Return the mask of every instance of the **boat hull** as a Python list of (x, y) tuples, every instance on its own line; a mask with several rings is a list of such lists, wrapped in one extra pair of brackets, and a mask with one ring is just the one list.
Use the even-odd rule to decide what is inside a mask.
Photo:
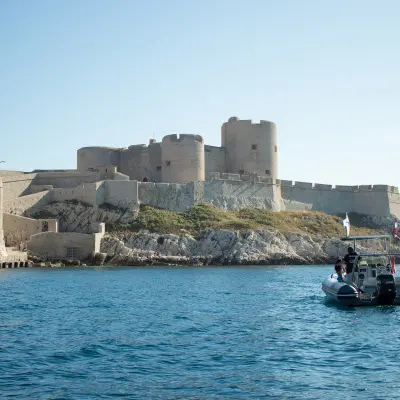
[[(374, 306), (381, 305), (381, 299), (377, 296), (371, 293), (360, 293), (356, 287), (346, 282), (340, 282), (334, 277), (327, 277), (322, 283), (322, 289), (326, 295), (327, 298), (335, 302), (344, 306), (349, 306), (353, 307), (358, 306)], [(400, 294), (400, 279), (396, 277), (396, 292)], [(392, 305), (400, 305), (400, 296), (396, 296), (393, 301)]]

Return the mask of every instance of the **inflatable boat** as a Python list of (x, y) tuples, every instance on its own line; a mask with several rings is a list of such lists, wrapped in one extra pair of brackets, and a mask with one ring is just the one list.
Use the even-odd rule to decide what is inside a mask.
[(378, 236), (356, 236), (343, 238), (342, 240), (350, 240), (354, 241), (354, 254), (351, 261), (352, 265), (351, 272), (346, 275), (343, 279), (340, 279), (336, 273), (329, 275), (322, 283), (322, 289), (328, 298), (346, 306), (381, 305), (396, 305), (400, 304), (400, 277), (395, 276), (396, 272), (395, 257), (400, 255), (389, 251), (373, 253), (356, 253), (356, 240), (384, 239), (390, 239), (391, 235), (380, 235)]

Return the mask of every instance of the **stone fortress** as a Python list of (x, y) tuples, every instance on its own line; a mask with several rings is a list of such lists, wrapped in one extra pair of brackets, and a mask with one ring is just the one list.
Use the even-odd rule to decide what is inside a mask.
[(272, 122), (262, 120), (258, 123), (233, 117), (221, 127), (221, 147), (206, 145), (200, 135), (183, 134), (165, 136), (160, 143), (152, 139), (148, 145), (135, 145), (120, 148), (102, 147), (85, 147), (77, 150), (77, 170), (36, 170), (32, 172), (0, 171), (0, 234), (0, 262), (10, 256), (11, 247), (6, 257), (2, 229), (9, 247), (15, 245), (16, 240), (9, 239), (24, 232), (18, 242), (26, 242), (28, 249), (35, 253), (46, 254), (49, 259), (56, 257), (54, 251), (70, 256), (76, 256), (79, 241), (87, 243), (85, 248), (78, 251), (85, 254), (98, 251), (100, 240), (104, 232), (104, 224), (98, 224), (88, 229), (84, 238), (82, 233), (58, 232), (57, 221), (26, 218), (51, 203), (75, 200), (93, 207), (109, 205), (122, 209), (137, 210), (141, 204), (176, 211), (183, 211), (200, 202), (207, 202), (229, 211), (250, 207), (274, 210), (316, 210), (334, 214), (353, 212), (380, 217), (400, 217), (400, 195), (397, 187), (382, 185), (344, 186), (304, 182), (295, 182), (278, 179), (278, 150), (276, 125)]
[(148, 145), (133, 145), (126, 148), (94, 147), (86, 147), (78, 150), (77, 159), (77, 166), (79, 171), (95, 170), (99, 167), (105, 165), (114, 165), (119, 172), (128, 176), (130, 180), (146, 181), (158, 183), (184, 183), (196, 181), (202, 181), (218, 173), (230, 173), (242, 175), (254, 174), (267, 178), (270, 183), (278, 178), (277, 163), (277, 141), (276, 124), (263, 120), (258, 123), (254, 123), (250, 120), (240, 120), (235, 116), (221, 126), (221, 147), (205, 145), (203, 139), (200, 135), (183, 134), (179, 135), (166, 135), (160, 143), (152, 139)]

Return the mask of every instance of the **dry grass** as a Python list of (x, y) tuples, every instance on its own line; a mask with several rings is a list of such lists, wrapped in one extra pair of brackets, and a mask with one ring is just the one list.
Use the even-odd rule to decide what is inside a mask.
[[(137, 231), (141, 229), (146, 229), (152, 232), (165, 233), (181, 233), (185, 231), (194, 235), (207, 228), (216, 229), (238, 230), (259, 229), (277, 230), (283, 232), (305, 233), (311, 236), (334, 237), (343, 236), (344, 232), (340, 217), (319, 212), (307, 211), (289, 211), (275, 212), (257, 209), (244, 209), (240, 211), (225, 211), (210, 204), (198, 204), (184, 212), (174, 212), (158, 209), (148, 206), (141, 206), (137, 220), (131, 225), (108, 226), (107, 231)], [(359, 226), (353, 224), (351, 234), (356, 235), (371, 235), (383, 232), (377, 230)]]

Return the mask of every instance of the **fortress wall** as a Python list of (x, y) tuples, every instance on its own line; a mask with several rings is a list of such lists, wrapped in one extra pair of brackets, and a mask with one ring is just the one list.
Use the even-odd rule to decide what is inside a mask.
[(98, 172), (82, 171), (78, 171), (74, 171), (66, 172), (54, 172), (38, 173), (35, 178), (33, 182), (36, 185), (51, 185), (55, 188), (74, 188), (85, 183), (93, 183), (101, 180), (101, 174)]
[(30, 236), (34, 234), (47, 231), (54, 232), (58, 232), (58, 225), (57, 220), (53, 219), (33, 219), (11, 214), (5, 213), (3, 214), (4, 226), (4, 234), (6, 245), (10, 247), (15, 246), (22, 242), (29, 240)]
[(225, 148), (219, 147), (206, 145), (204, 146), (205, 166), (205, 177), (207, 178), (213, 174), (211, 173), (217, 172), (221, 173), (225, 172)]
[(89, 205), (96, 206), (104, 203), (104, 182), (97, 182), (95, 183), (86, 183), (76, 187), (72, 188), (57, 188), (53, 189), (52, 193), (53, 201), (69, 201), (73, 200), (80, 201)]
[(8, 201), (30, 193), (30, 186), (33, 181), (38, 174), (20, 174), (12, 176), (8, 175), (3, 177), (3, 195), (4, 201)]
[(82, 148), (77, 151), (77, 169), (80, 171), (84, 171), (88, 170), (92, 168), (95, 169), (100, 166), (105, 165), (114, 165), (119, 168), (120, 164), (121, 148), (104, 147), (96, 146), (92, 147), (86, 147)]
[(161, 182), (162, 166), (161, 143), (151, 142), (148, 146), (143, 144), (141, 145), (135, 145), (123, 150), (121, 154), (121, 159), (120, 172), (127, 175), (132, 180), (142, 181), (145, 177), (151, 182)]
[(120, 172), (124, 174), (129, 176), (130, 180), (135, 180), (142, 181), (146, 177), (150, 180), (149, 178), (151, 171), (149, 153), (147, 145), (143, 144), (144, 145), (137, 145), (131, 146), (127, 149), (123, 150), (121, 157)]
[(265, 183), (254, 183), (238, 180), (212, 179), (204, 182), (204, 191), (203, 198), (197, 198), (196, 202), (208, 202), (227, 210), (239, 210), (245, 208), (257, 208), (278, 211), (284, 209), (281, 194), (281, 188), (276, 185)]
[(109, 180), (105, 182), (105, 193), (104, 202), (123, 209), (131, 208), (136, 206), (139, 204), (138, 197), (138, 189), (139, 181), (115, 181)]
[(186, 184), (160, 183), (144, 182), (139, 182), (139, 198), (140, 204), (153, 206), (157, 208), (166, 209), (173, 211), (183, 211), (194, 205), (195, 199), (194, 193), (195, 183), (191, 182)]
[(359, 191), (354, 193), (354, 209), (350, 210), (358, 213), (371, 215), (381, 217), (390, 217), (389, 196), (387, 191), (378, 191), (368, 190), (365, 186)]
[(386, 185), (375, 185), (347, 186), (339, 185), (335, 187), (331, 185), (319, 184), (315, 184), (307, 182), (296, 182), (292, 185), (290, 181), (286, 181), (280, 180), (283, 197), (287, 210), (294, 210), (305, 209), (321, 211), (334, 214), (342, 214), (346, 212), (354, 212), (385, 217), (390, 215), (388, 188)]
[(48, 204), (53, 201), (52, 192), (50, 191), (43, 191), (37, 193), (16, 198), (7, 201), (3, 203), (3, 212), (18, 215), (22, 215), (29, 210), (30, 214), (40, 210)]

